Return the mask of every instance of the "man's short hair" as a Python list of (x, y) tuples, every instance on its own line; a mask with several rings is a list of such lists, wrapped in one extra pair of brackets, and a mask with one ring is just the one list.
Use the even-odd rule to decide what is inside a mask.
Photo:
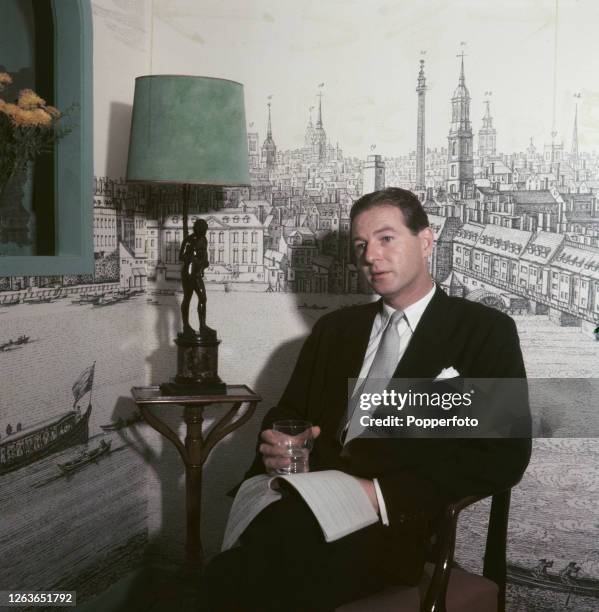
[(383, 205), (389, 205), (397, 207), (402, 211), (406, 225), (413, 235), (417, 235), (421, 230), (430, 226), (427, 215), (420, 201), (416, 195), (409, 191), (398, 187), (388, 187), (388, 188), (370, 193), (364, 195), (354, 202), (350, 212), (350, 220), (352, 224), (357, 216), (363, 212), (372, 208)]

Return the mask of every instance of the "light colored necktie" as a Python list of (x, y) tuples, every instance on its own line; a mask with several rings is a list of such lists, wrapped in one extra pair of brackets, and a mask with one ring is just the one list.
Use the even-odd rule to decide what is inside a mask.
[(396, 326), (404, 315), (402, 311), (396, 310), (389, 318), (370, 369), (367, 376), (367, 380), (372, 379), (386, 379), (387, 383), (392, 376), (397, 366), (400, 344), (400, 337)]
[(362, 430), (357, 417), (353, 419), (362, 394), (380, 393), (385, 389), (397, 366), (400, 347), (400, 338), (397, 327), (398, 323), (404, 316), (403, 311), (396, 310), (388, 319), (373, 361), (365, 379), (356, 383), (362, 386), (355, 390), (349, 402), (347, 419), (340, 433), (340, 441), (345, 444), (358, 435)]

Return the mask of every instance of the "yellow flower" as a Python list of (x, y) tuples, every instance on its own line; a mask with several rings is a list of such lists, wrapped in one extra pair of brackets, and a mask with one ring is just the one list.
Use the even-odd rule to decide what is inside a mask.
[(5, 86), (10, 84), (12, 83), (12, 79), (10, 75), (8, 73), (4, 72), (0, 72), (0, 90), (2, 90)]
[(15, 108), (10, 108), (8, 113), (11, 118), (13, 122), (16, 126), (24, 126), (29, 125), (31, 111), (25, 110), (15, 105), (14, 104)]
[(19, 94), (18, 104), (20, 108), (27, 109), (34, 109), (45, 105), (45, 100), (38, 96), (37, 93), (30, 89), (22, 89)]
[(39, 108), (32, 111), (32, 117), (33, 125), (44, 126), (49, 126), (52, 122), (52, 117), (45, 109)]
[(52, 125), (52, 116), (42, 108), (36, 108), (32, 110), (28, 109), (24, 109), (14, 104), (7, 103), (0, 107), (0, 112), (4, 113), (10, 117), (14, 125), (18, 127), (44, 127)]
[(31, 110), (27, 109), (17, 108), (17, 112), (12, 117), (14, 123), (18, 126), (27, 127), (46, 126), (52, 123), (52, 116), (43, 109), (39, 108)]
[(43, 109), (47, 112), (54, 118), (60, 118), (62, 114), (58, 109), (53, 106), (47, 106)]
[(14, 116), (21, 110), (17, 105), (11, 103), (7, 103), (3, 101), (4, 102), (0, 107), (0, 112), (2, 112), (10, 117), (14, 120)]

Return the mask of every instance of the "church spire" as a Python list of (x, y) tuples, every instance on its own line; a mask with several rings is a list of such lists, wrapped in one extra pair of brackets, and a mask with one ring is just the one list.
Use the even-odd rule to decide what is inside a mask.
[(316, 126), (314, 130), (313, 151), (318, 157), (319, 161), (324, 161), (327, 155), (327, 136), (323, 126), (322, 115), (322, 92), (319, 92), (318, 97), (319, 98), (318, 111)]
[(578, 160), (579, 152), (577, 117), (577, 102), (575, 108), (575, 113), (573, 131), (571, 150), (571, 154), (576, 162)]
[(318, 112), (318, 116), (316, 126), (317, 128), (321, 128), (323, 127), (322, 118), (322, 92), (319, 92), (318, 96), (319, 98)]
[(448, 169), (447, 190), (456, 197), (461, 198), (470, 197), (474, 179), (473, 166), (473, 136), (471, 122), (469, 117), (470, 109), (470, 96), (465, 82), (464, 59), (464, 52), (458, 55), (461, 59), (459, 82), (451, 99), (452, 111), (451, 122), (448, 137)]
[(483, 123), (484, 127), (492, 127), (492, 118), (490, 112), (490, 99), (489, 101), (488, 99), (484, 101), (485, 107), (485, 114), (483, 118)]
[(305, 133), (304, 146), (311, 148), (314, 142), (314, 127), (312, 121), (312, 112), (313, 108), (312, 105), (309, 109), (309, 118)]
[(267, 136), (262, 146), (262, 162), (265, 167), (270, 169), (274, 168), (276, 161), (276, 146), (272, 136), (271, 113), (271, 103), (268, 101), (268, 113)]
[(267, 135), (267, 139), (268, 139), (272, 140), (272, 136), (271, 115), (271, 104), (269, 101), (268, 106), (268, 114)]
[[(483, 125), (478, 134), (478, 155), (481, 159), (479, 163), (483, 164), (483, 158), (488, 157), (492, 157), (496, 155), (496, 131), (493, 125), (493, 119), (490, 110), (490, 101), (488, 97), (484, 102), (485, 106), (485, 112), (482, 119)], [(490, 96), (492, 92), (485, 92), (485, 96)]]
[(425, 101), (426, 81), (424, 71), (424, 60), (420, 60), (420, 67), (416, 91), (418, 95), (417, 133), (416, 164), (416, 190), (425, 190)]

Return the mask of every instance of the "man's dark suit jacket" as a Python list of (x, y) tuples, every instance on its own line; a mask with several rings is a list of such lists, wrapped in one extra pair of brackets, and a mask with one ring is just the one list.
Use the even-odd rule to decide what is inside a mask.
[[(394, 572), (399, 581), (410, 585), (418, 581), (424, 564), (426, 547), (432, 533), (435, 520), (449, 501), (473, 494), (488, 494), (504, 489), (518, 482), (530, 459), (530, 439), (354, 439), (349, 444), (350, 457), (342, 458), (337, 433), (347, 408), (348, 378), (358, 378), (375, 316), (381, 301), (331, 312), (318, 320), (303, 347), (290, 380), (278, 406), (270, 410), (264, 419), (262, 429), (270, 428), (274, 420), (301, 417), (322, 428), (310, 457), (311, 470), (338, 469), (363, 478), (378, 478), (389, 516), (388, 550), (381, 551), (381, 563)], [(515, 324), (510, 317), (495, 309), (456, 297), (450, 297), (437, 287), (394, 374), (396, 378), (436, 378), (443, 368), (454, 367), (464, 378), (525, 378), (525, 371)], [(262, 458), (258, 452), (246, 477), (265, 472)]]

